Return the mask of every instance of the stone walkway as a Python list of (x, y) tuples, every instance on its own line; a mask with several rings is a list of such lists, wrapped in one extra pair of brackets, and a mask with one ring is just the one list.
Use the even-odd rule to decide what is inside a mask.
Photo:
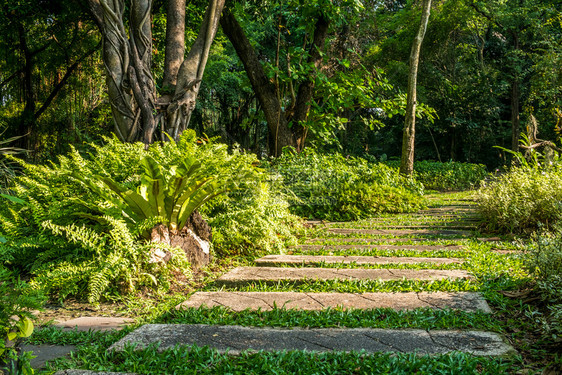
[[(487, 314), (493, 320), (493, 313), (482, 294), (475, 292), (458, 292), (433, 289), (396, 293), (357, 291), (369, 284), (400, 283), (419, 283), (423, 286), (438, 283), (472, 282), (474, 278), (467, 270), (466, 257), (470, 255), (470, 241), (497, 241), (497, 238), (487, 238), (476, 231), (478, 217), (471, 201), (445, 198), (445, 205), (431, 207), (418, 213), (388, 216), (351, 223), (337, 223), (315, 222), (314, 236), (304, 240), (302, 244), (288, 249), (285, 254), (274, 254), (255, 259), (253, 267), (237, 267), (218, 278), (208, 291), (197, 291), (186, 301), (177, 306), (178, 310), (189, 309), (221, 308), (242, 314), (284, 310), (308, 311), (312, 313), (325, 311), (389, 309), (397, 311), (449, 312), (464, 314)], [(442, 330), (362, 328), (250, 327), (234, 325), (178, 324), (147, 324), (130, 333), (114, 344), (109, 350), (121, 351), (128, 344), (135, 344), (140, 349), (156, 342), (162, 351), (178, 345), (210, 346), (220, 352), (236, 355), (244, 351), (304, 350), (318, 352), (347, 352), (351, 351), (409, 353), (428, 355), (462, 352), (480, 356), (503, 356), (513, 354), (514, 350), (499, 333), (474, 330)], [(65, 329), (117, 329), (129, 322), (79, 318), (75, 320), (58, 323)], [(324, 282), (358, 286), (351, 292), (324, 291), (305, 292), (300, 286), (323, 285)], [(64, 370), (56, 375), (90, 375), (95, 373), (82, 370)], [(282, 285), (284, 291), (262, 291)], [(51, 350), (57, 354), (58, 347)]]
[[(216, 280), (215, 286), (223, 290), (196, 293), (176, 308), (183, 309), (220, 306), (235, 311), (253, 310), (270, 311), (275, 309), (322, 310), (329, 308), (356, 309), (390, 308), (398, 311), (422, 308), (436, 310), (452, 309), (470, 313), (491, 313), (489, 306), (479, 293), (455, 292), (351, 293), (326, 292), (316, 293), (293, 291), (280, 292), (244, 291), (258, 285), (306, 285), (338, 280), (342, 282), (394, 282), (423, 280), (440, 281), (471, 280), (472, 276), (462, 269), (463, 257), (437, 256), (433, 254), (463, 254), (465, 241), (482, 236), (475, 231), (476, 218), (473, 204), (452, 200), (444, 206), (430, 208), (415, 214), (367, 220), (355, 223), (336, 223), (314, 222), (322, 233), (283, 254), (270, 255), (256, 260), (255, 266), (234, 268)], [(179, 345), (211, 346), (221, 352), (237, 354), (245, 350), (282, 350), (391, 352), (427, 354), (438, 354), (456, 351), (479, 355), (501, 356), (512, 353), (513, 349), (496, 333), (479, 331), (379, 329), (367, 328), (260, 328), (236, 326), (194, 325), (146, 325), (131, 333), (112, 346), (111, 350), (122, 350), (127, 343), (134, 343), (142, 347), (158, 341), (160, 350)], [(389, 253), (385, 255), (357, 255), (356, 251)], [(402, 256), (404, 251), (417, 254)]]

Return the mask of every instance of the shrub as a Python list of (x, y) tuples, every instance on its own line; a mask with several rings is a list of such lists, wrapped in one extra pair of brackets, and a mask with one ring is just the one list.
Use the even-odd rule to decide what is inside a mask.
[(398, 170), (387, 166), (383, 164), (371, 163), (363, 159), (350, 157), (346, 158), (338, 154), (322, 155), (310, 150), (306, 150), (300, 154), (287, 153), (272, 162), (273, 172), (279, 173), (282, 178), (282, 182), (293, 197), (291, 201), (291, 211), (298, 215), (305, 217), (329, 220), (353, 220), (366, 217), (385, 212), (410, 212), (419, 209), (422, 205), (423, 186), (414, 180), (399, 175)]
[[(415, 161), (414, 166), (415, 178), (424, 185), (425, 189), (439, 190), (439, 191), (462, 190), (472, 189), (480, 184), (488, 175), (485, 166), (480, 164), (463, 163), (451, 161), (445, 163), (432, 161)], [(398, 168), (400, 164), (398, 161), (386, 162), (390, 166)]]
[[(173, 269), (189, 275), (189, 265), (183, 252), (160, 244), (149, 243), (143, 236), (150, 228), (161, 222), (181, 224), (185, 209), (192, 210), (216, 193), (224, 191), (224, 181), (235, 185), (240, 176), (249, 181), (259, 181), (261, 172), (255, 170), (256, 157), (236, 150), (229, 152), (226, 145), (196, 139), (193, 131), (186, 131), (178, 143), (172, 142), (152, 145), (147, 151), (142, 144), (127, 144), (114, 139), (107, 139), (104, 146), (92, 146), (91, 155), (83, 156), (74, 150), (69, 155), (60, 157), (57, 163), (39, 166), (21, 163), (26, 175), (17, 178), (12, 189), (18, 197), (6, 196), (11, 204), (0, 206), (0, 261), (5, 262), (11, 267), (31, 273), (33, 285), (45, 288), (47, 292), (61, 299), (71, 296), (87, 297), (90, 302), (96, 302), (103, 298), (113, 298), (145, 286), (167, 288)], [(151, 262), (149, 253), (158, 247), (171, 251), (175, 256), (167, 264)], [(185, 191), (202, 191), (202, 196), (180, 194), (171, 184), (186, 182)], [(196, 164), (198, 173), (192, 174), (180, 172), (186, 160), (190, 160), (190, 171)], [(158, 210), (158, 205), (165, 204), (171, 198), (176, 199), (170, 210)], [(190, 188), (206, 186), (217, 179), (221, 183), (210, 190)], [(182, 204), (184, 197), (193, 198), (193, 204)], [(140, 205), (133, 210), (136, 201)]]
[(550, 312), (542, 322), (544, 331), (557, 341), (562, 343), (562, 229), (558, 226), (554, 233), (542, 233), (528, 248), (528, 253), (526, 254), (525, 263), (528, 270), (536, 279), (536, 287), (543, 300), (548, 306)]
[(287, 243), (296, 244), (295, 233), (299, 232), (303, 227), (300, 219), (289, 212), (289, 205), (285, 196), (276, 189), (276, 184), (272, 184), (265, 180), (266, 175), (262, 174), (262, 180), (253, 185), (229, 194), (208, 205), (203, 209), (202, 213), (209, 218), (208, 222), (213, 228), (213, 244), (217, 255), (255, 255), (282, 251)]
[(492, 180), (478, 191), (477, 197), (479, 209), (490, 229), (497, 229), (513, 233), (531, 232), (537, 230), (541, 225), (548, 227), (560, 221), (562, 217), (562, 173), (556, 169), (542, 170), (535, 168), (516, 168), (511, 171)]
[(31, 310), (37, 309), (41, 307), (44, 299), (43, 295), (39, 292), (32, 289), (24, 282), (17, 278), (8, 270), (4, 266), (0, 264), (0, 374), (4, 370), (11, 374), (33, 374), (29, 361), (31, 358), (29, 353), (20, 353), (18, 347), (19, 339), (29, 337), (33, 331), (33, 324), (31, 318)]

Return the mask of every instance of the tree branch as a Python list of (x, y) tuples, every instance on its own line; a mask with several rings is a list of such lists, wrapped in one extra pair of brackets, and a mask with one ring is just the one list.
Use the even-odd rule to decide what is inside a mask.
[(66, 72), (60, 82), (56, 85), (40, 108), (35, 112), (34, 117), (36, 121), (41, 115), (42, 115), (52, 102), (71, 76), (74, 71), (85, 59), (91, 55), (101, 47), (101, 41), (99, 43), (76, 61), (72, 65), (68, 67)]

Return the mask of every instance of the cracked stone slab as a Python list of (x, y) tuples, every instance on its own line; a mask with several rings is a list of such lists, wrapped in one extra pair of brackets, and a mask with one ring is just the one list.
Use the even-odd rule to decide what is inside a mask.
[(44, 367), (47, 362), (58, 358), (67, 356), (77, 348), (73, 345), (52, 345), (44, 344), (42, 345), (23, 345), (21, 348), (23, 352), (31, 351), (35, 357), (30, 362), (32, 368), (36, 369), (40, 369)]
[[(429, 238), (358, 238), (348, 237), (344, 238), (330, 237), (325, 238), (317, 238), (309, 239), (305, 242), (308, 244), (329, 241), (337, 241), (341, 243), (354, 243), (373, 244), (379, 242), (387, 243), (390, 242), (399, 242), (408, 241), (420, 243), (426, 242), (435, 241), (435, 239)], [(454, 238), (447, 238), (446, 241), (464, 242), (468, 239), (465, 237), (456, 237)], [(402, 246), (408, 246), (407, 244)]]
[(431, 331), (411, 329), (400, 330), (360, 328), (347, 329), (333, 328), (311, 329), (296, 328), (290, 329), (229, 326), (189, 325), (175, 324), (149, 324), (139, 328), (112, 345), (108, 350), (122, 351), (126, 344), (135, 344), (139, 350), (153, 343), (159, 343), (158, 350), (163, 351), (172, 348), (176, 345), (197, 346), (208, 346), (220, 352), (226, 352), (235, 355), (247, 350), (258, 351), (302, 350), (318, 352), (339, 352), (364, 351), (368, 353), (383, 352), (430, 354), (443, 354), (455, 351), (468, 353), (479, 356), (500, 356), (514, 353), (514, 349), (503, 341), (499, 334), (479, 331), (442, 330)]
[(390, 257), (368, 256), (339, 256), (321, 255), (317, 256), (299, 255), (268, 255), (253, 261), (258, 266), (300, 265), (342, 264), (372, 265), (387, 264), (417, 264), (421, 263), (444, 264), (456, 264), (464, 262), (458, 258), (441, 258), (419, 257)]
[(119, 317), (81, 317), (72, 319), (55, 324), (54, 326), (62, 328), (65, 330), (71, 330), (86, 331), (90, 330), (99, 331), (118, 330), (122, 329), (129, 324), (134, 323), (134, 319)]
[(462, 270), (443, 270), (425, 269), (421, 270), (405, 269), (349, 269), (327, 268), (262, 267), (237, 267), (216, 280), (216, 285), (231, 286), (241, 285), (254, 282), (263, 282), (261, 283), (284, 281), (304, 282), (314, 280), (380, 280), (384, 281), (408, 279), (409, 280), (426, 280), (430, 281), (446, 279), (471, 278), (467, 272)]
[(344, 250), (348, 249), (367, 250), (404, 250), (427, 251), (452, 250), (463, 250), (463, 245), (442, 245), (438, 246), (430, 245), (380, 245), (376, 244), (364, 245), (360, 244), (334, 245), (318, 245), (306, 244), (304, 245), (294, 246), (289, 248), (297, 249), (304, 251), (311, 250), (309, 251), (318, 250)]
[(289, 292), (222, 292), (196, 292), (186, 301), (178, 305), (177, 309), (197, 308), (204, 306), (211, 308), (217, 306), (225, 307), (237, 312), (249, 309), (254, 310), (271, 311), (275, 307), (280, 308), (315, 311), (336, 307), (359, 309), (389, 308), (396, 310), (410, 310), (418, 308), (447, 309), (461, 310), (467, 312), (477, 312), (492, 313), (487, 303), (479, 293), (463, 292), (456, 293), (442, 292), (434, 292), (376, 293), (311, 293)]
[(413, 229), (394, 230), (390, 229), (362, 229), (340, 228), (327, 228), (326, 232), (335, 234), (348, 235), (358, 234), (377, 235), (407, 236), (414, 235), (419, 236), (428, 235), (435, 236), (433, 235), (450, 236), (470, 236), (475, 233), (471, 231), (459, 230), (444, 230), (422, 229), (417, 230)]

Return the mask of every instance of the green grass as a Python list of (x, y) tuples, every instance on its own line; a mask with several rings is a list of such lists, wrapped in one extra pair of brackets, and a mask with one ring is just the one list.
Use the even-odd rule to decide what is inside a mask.
[(389, 281), (373, 280), (330, 280), (320, 281), (312, 280), (299, 282), (289, 281), (285, 281), (249, 283), (246, 285), (233, 288), (228, 288), (211, 284), (204, 288), (204, 291), (219, 291), (223, 290), (247, 292), (285, 292), (289, 291), (302, 292), (338, 292), (351, 293), (374, 292), (388, 292), (392, 293), (399, 292), (443, 291), (477, 291), (481, 289), (481, 283), (475, 280), (453, 279), (445, 279), (443, 280), (430, 281), (410, 280), (393, 280)]
[(291, 309), (277, 308), (270, 311), (256, 311), (246, 310), (237, 312), (221, 307), (210, 308), (202, 307), (195, 309), (173, 310), (156, 319), (154, 323), (193, 324), (226, 325), (235, 325), (261, 327), (299, 327), (322, 328), (336, 327), (359, 328), (405, 328), (428, 329), (475, 329), (502, 332), (502, 327), (487, 314), (482, 312), (470, 313), (450, 309), (444, 310), (420, 309), (405, 311), (397, 311), (386, 308), (381, 308), (369, 310), (330, 308), (319, 311), (308, 311)]
[(304, 351), (272, 352), (244, 352), (239, 356), (230, 356), (206, 347), (177, 347), (160, 353), (155, 346), (136, 351), (132, 346), (121, 352), (106, 352), (104, 346), (83, 347), (71, 360), (58, 360), (55, 364), (55, 368), (80, 368), (99, 371), (111, 371), (132, 372), (142, 374), (354, 374), (488, 374), (504, 374), (521, 366), (521, 360), (517, 357), (512, 359), (477, 357), (461, 353), (433, 356), (421, 356), (414, 354), (366, 354), (361, 352), (343, 353), (339, 352), (318, 354)]

